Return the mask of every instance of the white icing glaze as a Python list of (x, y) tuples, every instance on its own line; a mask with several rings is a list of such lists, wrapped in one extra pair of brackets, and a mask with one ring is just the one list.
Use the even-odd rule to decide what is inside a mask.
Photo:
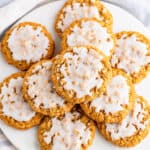
[(16, 120), (19, 121), (28, 121), (32, 119), (35, 115), (35, 112), (32, 111), (27, 102), (26, 103), (23, 97), (21, 89), (22, 89), (23, 78), (21, 77), (16, 78), (18, 79), (11, 79), (8, 84), (9, 85), (5, 84), (4, 85), (1, 90), (0, 97), (2, 105), (2, 110), (4, 114), (5, 115), (11, 117)]
[(78, 20), (84, 18), (92, 18), (94, 17), (98, 19), (102, 19), (100, 18), (100, 14), (98, 8), (95, 6), (88, 6), (85, 2), (84, 4), (83, 2), (81, 7), (81, 3), (74, 3), (71, 5), (66, 6), (63, 10), (63, 12), (60, 17), (61, 21), (60, 19), (57, 25), (60, 30), (63, 31), (73, 22), (76, 20)]
[(27, 83), (29, 88), (28, 89), (28, 95), (32, 98), (33, 98), (34, 103), (36, 107), (38, 107), (42, 104), (44, 108), (48, 109), (49, 108), (56, 107), (57, 105), (59, 106), (63, 106), (64, 102), (64, 99), (58, 95), (57, 94), (54, 90), (53, 87), (51, 80), (50, 82), (51, 70), (51, 65), (52, 65), (51, 61), (47, 61), (43, 63), (40, 65), (36, 66), (32, 72), (32, 75), (28, 77), (28, 81)]
[(138, 98), (136, 104), (135, 102), (134, 110), (130, 112), (122, 122), (121, 124), (106, 124), (106, 130), (111, 133), (111, 135), (112, 139), (117, 140), (121, 138), (129, 137), (134, 135), (137, 131), (138, 130), (143, 130), (147, 124), (149, 120), (143, 121), (144, 116), (146, 115), (146, 111), (143, 109), (143, 105), (139, 100)]
[(39, 60), (47, 54), (47, 49), (50, 45), (49, 44), (49, 40), (44, 34), (41, 27), (38, 27), (35, 29), (32, 28), (34, 27), (27, 25), (25, 27), (21, 27), (18, 29), (16, 28), (14, 29), (9, 37), (8, 42), (8, 48), (9, 46), (11, 53), (12, 51), (12, 56), (15, 60), (19, 60), (19, 61), (23, 60), (29, 62), (34, 62)]
[(103, 111), (107, 114), (111, 113), (115, 113), (119, 111), (123, 110), (123, 105), (128, 105), (129, 103), (129, 93), (130, 88), (127, 83), (126, 80), (126, 78), (120, 75), (118, 75), (114, 77), (113, 78), (109, 83), (106, 90), (106, 94), (99, 97), (95, 99), (91, 102), (90, 107), (94, 107), (96, 111), (96, 112)]
[(80, 150), (82, 145), (83, 144), (87, 144), (87, 143), (91, 136), (91, 132), (90, 132), (89, 128), (87, 128), (85, 124), (80, 121), (81, 120), (71, 121), (75, 118), (77, 118), (74, 116), (79, 116), (79, 113), (76, 112), (72, 113), (68, 112), (70, 113), (66, 113), (64, 118), (62, 120), (56, 119), (58, 118), (53, 118), (52, 121), (52, 126), (50, 130), (44, 133), (44, 141), (48, 144), (50, 144), (52, 142), (52, 138), (53, 138), (52, 149), (53, 150)]
[(66, 58), (67, 67), (63, 64), (60, 69), (61, 73), (64, 75), (64, 79), (63, 79), (65, 82), (64, 88), (67, 90), (72, 90), (77, 93), (76, 94), (77, 97), (80, 98), (86, 95), (91, 95), (91, 91), (90, 90), (95, 87), (98, 88), (100, 88), (103, 82), (103, 80), (100, 76), (99, 73), (103, 68), (104, 67), (101, 61), (102, 60), (102, 56), (98, 54), (95, 50), (91, 49), (88, 52), (87, 48), (83, 47), (79, 47), (79, 48), (74, 47), (73, 49), (73, 53), (67, 52), (64, 56), (65, 60)]
[(96, 21), (92, 20), (93, 21), (82, 21), (81, 23), (81, 27), (80, 27), (77, 25), (70, 29), (72, 30), (71, 34), (67, 35), (67, 42), (68, 46), (81, 46), (85, 45), (85, 46), (89, 45), (97, 47), (100, 50), (107, 56), (111, 55), (110, 54), (110, 50), (112, 50), (114, 46), (114, 42), (110, 33), (109, 34), (106, 27), (102, 27), (101, 24)]
[(137, 73), (141, 68), (143, 66), (149, 63), (150, 63), (150, 56), (146, 56), (148, 51), (147, 46), (147, 45), (137, 40), (136, 34), (135, 36), (133, 33), (133, 35), (124, 39), (125, 36), (123, 36), (119, 39), (118, 39), (116, 48), (115, 49), (115, 53), (114, 53), (111, 61), (112, 67), (117, 66), (117, 68), (120, 68), (124, 70), (129, 74), (133, 73)]

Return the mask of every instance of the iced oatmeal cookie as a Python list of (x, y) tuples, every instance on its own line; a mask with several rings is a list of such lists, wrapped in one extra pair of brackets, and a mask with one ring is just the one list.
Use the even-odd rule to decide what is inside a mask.
[(147, 73), (150, 69), (150, 43), (149, 39), (140, 33), (136, 32), (126, 31), (121, 32), (116, 34), (117, 40), (116, 48), (115, 48), (111, 59), (111, 63), (112, 67), (121, 69), (123, 70), (132, 77), (132, 81), (135, 83), (136, 83), (142, 80), (147, 74)]
[(15, 26), (6, 32), (3, 39), (2, 40), (2, 52), (8, 63), (13, 65), (22, 70), (25, 70), (29, 68), (33, 63), (37, 62), (42, 59), (48, 58), (52, 56), (54, 48), (54, 42), (50, 34), (45, 27), (37, 23), (29, 22), (24, 22)]
[(135, 100), (136, 100), (135, 104), (134, 109), (130, 111), (130, 112), (120, 124), (116, 123), (112, 124), (107, 124), (109, 123), (103, 124), (105, 123), (98, 124), (98, 127), (101, 134), (109, 141), (110, 141), (115, 144), (122, 147), (131, 147), (136, 145), (140, 143), (148, 134), (150, 130), (150, 108), (147, 102), (143, 97), (137, 96)]
[(70, 112), (64, 114), (66, 115), (59, 117), (49, 118), (47, 117), (40, 126), (38, 132), (39, 141), (41, 146), (41, 149), (44, 150), (56, 150), (60, 149), (67, 150), (87, 150), (87, 149), (92, 143), (94, 138), (95, 132), (95, 126), (93, 121), (89, 119), (79, 111), (74, 111)]
[(113, 33), (112, 34), (112, 29), (107, 27), (104, 23), (94, 18), (92, 19), (82, 19), (74, 22), (67, 28), (63, 34), (62, 43), (62, 48), (64, 51), (67, 47), (80, 46), (93, 46), (100, 50), (101, 51), (107, 56), (111, 56), (112, 53), (115, 46), (116, 40), (116, 39)]
[(24, 75), (23, 71), (19, 73), (17, 73), (13, 74), (5, 79), (0, 85), (0, 119), (2, 120), (7, 124), (16, 128), (21, 129), (27, 129), (39, 124), (41, 119), (42, 119), (42, 115), (38, 114), (40, 113), (35, 113), (29, 106), (28, 104), (23, 97), (22, 91), (22, 87)]
[(51, 70), (52, 62), (51, 60), (43, 60), (33, 65), (26, 73), (23, 85), (23, 94), (26, 99), (34, 111), (39, 112), (45, 115), (49, 115), (50, 117), (63, 115), (64, 113), (69, 111), (72, 109), (73, 105), (73, 104), (70, 103), (65, 101), (63, 98), (56, 93), (50, 78), (51, 74)]
[(109, 62), (106, 56), (104, 56), (102, 52), (99, 51), (99, 50), (92, 47), (72, 47), (65, 51), (64, 51), (54, 59), (52, 67), (52, 74), (51, 76), (52, 80), (57, 92), (68, 101), (77, 104), (75, 103), (80, 103), (85, 101), (89, 101), (93, 100), (96, 96), (101, 94), (104, 91), (108, 81), (111, 77), (111, 70)]
[(131, 79), (122, 71), (121, 70), (113, 69), (112, 78), (109, 82), (106, 87), (106, 91), (103, 94), (92, 101), (90, 102), (85, 102), (81, 104), (81, 107), (88, 116), (94, 120), (98, 122), (115, 123), (121, 122), (133, 107), (134, 105), (134, 96), (135, 94)]
[(62, 34), (69, 25), (73, 22), (80, 19), (85, 18), (97, 18), (99, 20), (104, 22), (107, 26), (112, 27), (113, 19), (111, 13), (107, 10), (109, 9), (105, 8), (103, 4), (98, 0), (68, 0), (64, 5), (62, 9), (58, 12), (58, 14), (56, 18), (55, 27), (57, 33), (61, 36), (62, 36)]

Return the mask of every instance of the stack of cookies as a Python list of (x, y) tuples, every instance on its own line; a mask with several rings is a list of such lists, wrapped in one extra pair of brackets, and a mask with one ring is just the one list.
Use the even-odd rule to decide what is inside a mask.
[(22, 70), (6, 78), (0, 85), (0, 119), (9, 125), (19, 129), (27, 129), (39, 124), (38, 137), (42, 150), (86, 150), (92, 144), (97, 126), (101, 134), (109, 141), (121, 147), (128, 147), (137, 145), (147, 136), (150, 129), (150, 107), (147, 101), (142, 97), (136, 94), (134, 89), (134, 85), (146, 77), (150, 68), (150, 40), (141, 33), (130, 31), (123, 31), (114, 35), (112, 28), (113, 26), (113, 17), (111, 14), (99, 0), (68, 0), (61, 9), (56, 17), (55, 25), (55, 29), (62, 41), (62, 48), (58, 55), (53, 58), (54, 46), (54, 42), (51, 35), (43, 25), (31, 22), (23, 22), (10, 29), (5, 35), (2, 41), (2, 53), (8, 63), (13, 65)]

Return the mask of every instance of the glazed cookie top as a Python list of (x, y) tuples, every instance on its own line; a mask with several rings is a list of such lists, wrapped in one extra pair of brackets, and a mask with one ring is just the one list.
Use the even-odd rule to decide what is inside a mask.
[[(61, 63), (61, 62), (56, 59), (56, 62), (54, 63), (53, 70), (55, 70), (59, 72), (59, 76), (55, 77), (55, 71), (52, 78), (56, 86), (56, 90), (57, 90), (57, 86), (56, 82), (54, 78), (58, 78), (56, 79), (58, 81), (64, 89), (64, 90), (71, 91), (75, 92), (76, 98), (81, 98), (87, 95), (91, 96), (92, 94), (92, 89), (97, 88), (95, 89), (101, 88), (104, 82), (104, 81), (107, 77), (104, 79), (102, 76), (102, 72), (105, 67), (105, 63), (103, 62), (105, 58), (105, 56), (97, 50), (91, 47), (74, 47), (70, 49), (69, 49), (62, 54), (60, 58), (65, 62), (60, 65), (58, 64)], [(61, 77), (61, 80), (57, 79)]]
[(71, 112), (73, 113), (68, 112), (70, 113), (66, 113), (64, 117), (60, 119), (58, 118), (52, 118), (51, 121), (51, 127), (49, 130), (49, 131), (44, 132), (44, 139), (45, 143), (49, 144), (52, 143), (52, 148), (53, 150), (57, 150), (61, 148), (63, 150), (73, 150), (82, 149), (80, 148), (84, 145), (88, 145), (88, 142), (91, 138), (91, 132), (87, 125), (83, 122), (80, 120), (81, 114), (77, 112)]
[(65, 47), (78, 46), (84, 46), (82, 45), (88, 46), (90, 45), (95, 47), (102, 51), (106, 56), (110, 56), (115, 45), (115, 38), (112, 33), (112, 31), (105, 26), (104, 23), (99, 21), (95, 19), (83, 19), (73, 23), (64, 33), (63, 35), (62, 48), (64, 45), (64, 49)]
[(16, 60), (21, 61), (25, 61), (28, 63), (37, 61), (41, 59), (41, 57), (43, 57), (47, 55), (47, 49), (48, 49), (50, 45), (48, 37), (47, 37), (43, 31), (42, 27), (40, 26), (34, 26), (30, 24), (28, 24), (24, 26), (16, 26), (12, 31), (8, 39), (8, 47), (10, 50), (12, 54), (13, 59)]
[(94, 107), (96, 112), (98, 112), (102, 111), (106, 114), (115, 113), (119, 111), (124, 110), (124, 107), (128, 105), (129, 105), (130, 101), (130, 96), (131, 88), (129, 83), (129, 79), (122, 73), (118, 71), (119, 72), (116, 72), (111, 80), (108, 84), (106, 88), (106, 89), (105, 93), (101, 96), (93, 100), (90, 104), (90, 108), (92, 108)]
[(10, 117), (18, 121), (29, 121), (31, 119), (35, 116), (35, 112), (33, 111), (32, 111), (27, 102), (26, 103), (23, 97), (22, 91), (23, 77), (24, 76), (21, 72), (19, 75), (15, 74), (11, 77), (7, 79), (1, 84), (0, 91), (0, 96), (2, 108), (2, 111), (3, 115)]
[(81, 1), (83, 0), (78, 0), (72, 1), (74, 0), (68, 0), (65, 4), (64, 6), (59, 13), (56, 20), (56, 30), (60, 30), (60, 32), (64, 32), (65, 29), (73, 22), (80, 19), (85, 18), (96, 18), (107, 23), (108, 24), (112, 24), (112, 17), (110, 13), (108, 11), (99, 1), (95, 0), (87, 0)]
[(25, 80), (24, 85), (28, 87), (27, 89), (27, 93), (30, 98), (34, 103), (35, 106), (38, 107), (42, 106), (40, 107), (47, 109), (58, 106), (60, 107), (64, 105), (64, 99), (57, 94), (53, 88), (53, 85), (50, 79), (51, 73), (51, 67), (52, 63), (51, 60), (44, 60), (36, 64), (32, 67), (31, 68), (28, 72), (25, 78)]
[(147, 66), (150, 62), (150, 47), (149, 40), (141, 34), (136, 32), (122, 32), (117, 34), (117, 43), (116, 47), (112, 56), (111, 63), (113, 67), (116, 67), (124, 70), (126, 73), (131, 74), (138, 73), (142, 67)]
[(144, 130), (149, 122), (149, 113), (147, 104), (143, 98), (141, 97), (137, 97), (136, 100), (134, 108), (125, 118), (120, 124), (106, 124), (106, 130), (111, 134), (111, 138), (114, 140), (118, 140), (119, 139), (128, 137), (133, 136), (140, 130)]

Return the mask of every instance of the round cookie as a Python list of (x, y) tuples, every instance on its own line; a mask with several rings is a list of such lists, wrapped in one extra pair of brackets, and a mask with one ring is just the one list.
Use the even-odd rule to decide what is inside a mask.
[(90, 102), (85, 102), (81, 104), (80, 103), (81, 107), (84, 111), (89, 117), (97, 122), (116, 123), (121, 122), (133, 107), (134, 105), (134, 88), (132, 84), (131, 80), (123, 71), (115, 69), (113, 69), (112, 78), (107, 85), (106, 88), (105, 92), (103, 94), (92, 101)]
[(50, 34), (45, 27), (40, 24), (31, 22), (24, 22), (15, 26), (6, 32), (3, 39), (2, 40), (2, 52), (8, 63), (13, 65), (22, 70), (25, 70), (29, 68), (33, 63), (37, 62), (42, 59), (48, 58), (52, 56), (54, 49), (54, 42)]
[(51, 73), (52, 60), (43, 60), (39, 62), (33, 65), (27, 72), (24, 79), (23, 88), (23, 94), (26, 99), (34, 111), (41, 113), (45, 115), (49, 115), (50, 117), (63, 115), (64, 113), (70, 111), (74, 105), (70, 103), (65, 101), (63, 101), (65, 100), (56, 93), (52, 83), (50, 79)]
[(24, 72), (21, 72), (13, 74), (5, 79), (0, 85), (0, 119), (4, 121), (7, 124), (16, 128), (21, 129), (27, 129), (39, 124), (43, 116), (40, 114), (36, 113), (32, 110), (31, 109), (28, 104), (23, 97), (22, 90), (22, 85), (24, 76)]
[(65, 98), (66, 100), (75, 104), (80, 103), (86, 101), (90, 101), (92, 100), (99, 95), (104, 91), (108, 81), (111, 77), (111, 70), (109, 62), (106, 56), (104, 56), (102, 52), (99, 51), (99, 50), (92, 47), (72, 47), (63, 52), (54, 59), (52, 67), (52, 73), (51, 77), (54, 85), (58, 94)]
[(115, 144), (122, 147), (132, 147), (140, 143), (148, 134), (150, 130), (150, 107), (147, 102), (143, 97), (138, 96), (135, 100), (136, 100), (135, 104), (134, 109), (130, 111), (130, 112), (120, 124), (115, 123), (113, 124), (103, 124), (105, 123), (98, 124), (98, 127), (101, 134), (109, 141), (110, 141)]
[(53, 150), (51, 149), (57, 150), (61, 148), (61, 149), (70, 150), (86, 150), (92, 143), (94, 138), (95, 132), (95, 126), (94, 122), (86, 117), (83, 113), (78, 110), (74, 110), (71, 112), (65, 113), (65, 115), (60, 117), (46, 118), (40, 126), (38, 132), (38, 136), (41, 147), (42, 150)]
[(121, 69), (123, 70), (132, 77), (132, 81), (135, 83), (136, 83), (142, 80), (147, 74), (148, 70), (150, 70), (150, 43), (149, 39), (140, 33), (136, 32), (128, 31), (124, 31), (116, 34), (117, 40), (116, 48), (115, 49), (111, 59), (111, 63), (112, 67)]
[(82, 19), (74, 22), (67, 28), (63, 34), (62, 43), (61, 42), (63, 51), (64, 50), (68, 47), (79, 46), (91, 46), (95, 47), (101, 51), (107, 56), (111, 56), (112, 53), (115, 46), (116, 40), (111, 28), (106, 26), (105, 23), (94, 18), (90, 19), (89, 18), (87, 19)]
[(95, 18), (99, 19), (99, 20), (104, 22), (107, 26), (112, 27), (113, 22), (113, 18), (111, 14), (108, 10), (108, 9), (104, 7), (102, 3), (98, 0), (67, 0), (67, 1), (58, 13), (57, 17), (56, 18), (55, 27), (56, 31), (60, 37), (62, 34), (68, 27), (71, 23), (77, 20), (84, 18)]

